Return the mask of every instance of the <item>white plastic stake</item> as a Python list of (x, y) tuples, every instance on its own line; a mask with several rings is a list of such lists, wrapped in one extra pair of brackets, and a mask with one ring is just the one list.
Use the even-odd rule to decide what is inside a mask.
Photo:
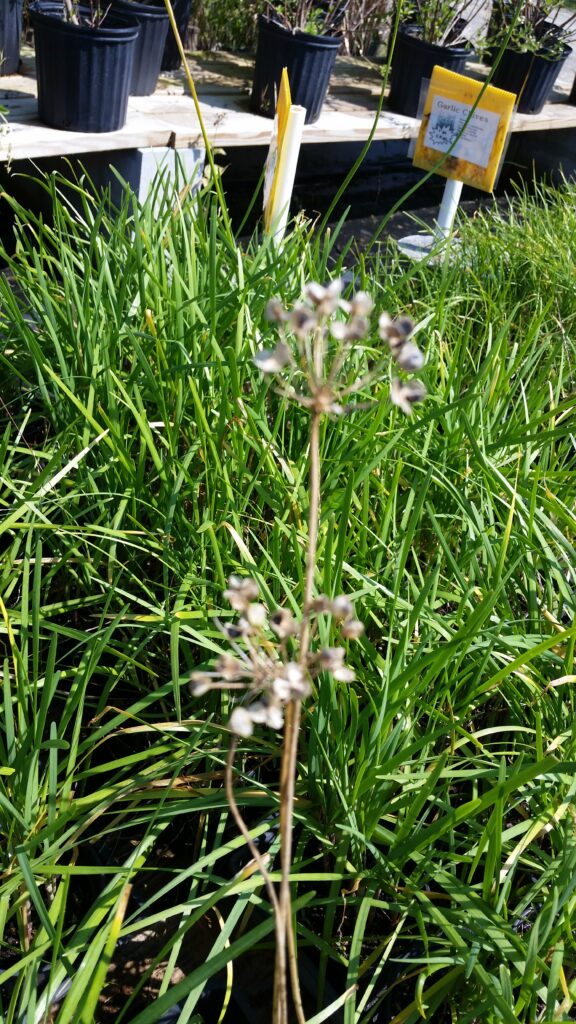
[(277, 242), (282, 241), (286, 228), (290, 210), (290, 206), (306, 113), (306, 109), (300, 106), (294, 105), (290, 109), (284, 138), (279, 156), (278, 175), (273, 207), (270, 218), (271, 232)]
[(437, 234), (442, 238), (447, 238), (451, 233), (463, 187), (463, 182), (455, 179), (447, 179), (438, 216), (437, 225)]

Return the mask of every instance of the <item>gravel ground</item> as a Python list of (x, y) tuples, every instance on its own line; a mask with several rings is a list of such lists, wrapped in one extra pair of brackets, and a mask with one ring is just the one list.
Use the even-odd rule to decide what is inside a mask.
[[(434, 226), (438, 211), (438, 206), (427, 206), (409, 212), (400, 211), (392, 216), (380, 234), (376, 246), (382, 246), (390, 238), (397, 240), (405, 236), (430, 231)], [(359, 254), (365, 253), (375, 233), (381, 229), (383, 217), (374, 215), (346, 221), (335, 243), (335, 252), (341, 252), (345, 245), (352, 239), (352, 251)], [(475, 199), (466, 200), (459, 205), (460, 215), (472, 216), (481, 209), (499, 208), (503, 211), (508, 205), (509, 201), (507, 197), (479, 196)]]

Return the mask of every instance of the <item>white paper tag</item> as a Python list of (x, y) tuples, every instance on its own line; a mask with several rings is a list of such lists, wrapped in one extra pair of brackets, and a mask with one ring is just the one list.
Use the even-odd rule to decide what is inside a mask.
[[(497, 112), (476, 109), (464, 131), (451, 151), (452, 156), (484, 168), (488, 166), (501, 116)], [(443, 152), (450, 150), (454, 141), (460, 133), (471, 110), (471, 105), (436, 95), (433, 100), (424, 142), (425, 146)]]

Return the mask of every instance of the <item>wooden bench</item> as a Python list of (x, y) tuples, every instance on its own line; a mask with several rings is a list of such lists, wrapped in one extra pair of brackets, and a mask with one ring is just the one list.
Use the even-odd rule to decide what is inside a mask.
[[(25, 49), (23, 56), (22, 74), (0, 78), (0, 103), (7, 111), (7, 123), (0, 135), (0, 160), (9, 161), (163, 147), (185, 150), (192, 148), (202, 151), (202, 139), (194, 106), (181, 71), (164, 75), (154, 96), (130, 98), (126, 127), (114, 133), (87, 134), (54, 130), (40, 124), (37, 117), (36, 88), (33, 50)], [(271, 121), (250, 113), (248, 102), (252, 69), (252, 60), (239, 54), (191, 54), (190, 62), (209, 139), (215, 147), (268, 146), (271, 134)], [(337, 62), (328, 98), (319, 121), (304, 128), (304, 143), (364, 142), (370, 132), (380, 90), (380, 69), (364, 60), (341, 57)], [(542, 131), (576, 127), (576, 107), (565, 104), (570, 83), (563, 81), (540, 115), (514, 115), (512, 132)], [(417, 120), (384, 111), (379, 119), (375, 135), (376, 140), (406, 139), (415, 135)]]

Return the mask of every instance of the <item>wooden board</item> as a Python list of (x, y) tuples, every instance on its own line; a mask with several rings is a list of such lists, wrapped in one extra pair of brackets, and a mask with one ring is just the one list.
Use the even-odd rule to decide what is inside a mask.
[[(167, 146), (185, 148), (201, 144), (202, 140), (198, 119), (182, 71), (164, 75), (154, 96), (130, 98), (126, 127), (114, 133), (91, 134), (57, 131), (46, 127), (38, 122), (33, 52), (28, 49), (23, 54), (22, 74), (0, 78), (0, 104), (7, 109), (7, 123), (0, 132), (0, 160), (5, 161), (111, 151), (130, 148)], [(272, 122), (249, 112), (249, 95), (253, 61), (245, 56), (216, 53), (190, 55), (190, 63), (208, 136), (213, 146), (225, 148), (237, 146), (268, 146)], [(379, 67), (367, 61), (345, 57), (338, 59), (325, 107), (319, 121), (304, 128), (304, 143), (365, 142), (372, 127), (380, 90), (381, 72)], [(576, 106), (566, 105), (567, 86), (562, 85), (540, 115), (514, 115), (511, 131), (536, 131), (576, 127)], [(378, 140), (405, 139), (415, 136), (418, 121), (385, 111), (379, 117), (374, 138)], [(481, 69), (472, 66), (471, 73), (480, 73)]]

